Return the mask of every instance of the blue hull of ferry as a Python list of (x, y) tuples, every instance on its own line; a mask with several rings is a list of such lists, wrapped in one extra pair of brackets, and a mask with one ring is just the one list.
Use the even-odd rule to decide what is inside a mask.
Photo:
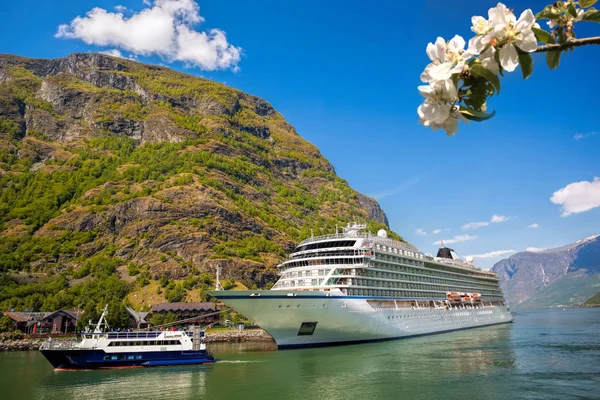
[(106, 353), (102, 350), (40, 350), (41, 352), (52, 365), (56, 369), (92, 369), (115, 368), (126, 368), (183, 365), (211, 364), (214, 363), (214, 358), (205, 350), (147, 352), (131, 353)]

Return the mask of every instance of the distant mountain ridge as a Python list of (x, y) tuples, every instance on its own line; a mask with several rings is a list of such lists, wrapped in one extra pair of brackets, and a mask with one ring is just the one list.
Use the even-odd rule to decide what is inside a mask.
[(510, 305), (526, 307), (533, 307), (550, 306), (562, 304), (581, 304), (596, 292), (600, 291), (600, 233), (557, 248), (537, 251), (530, 251), (520, 252), (498, 262), (492, 267), (492, 271), (498, 274), (502, 280), (501, 286)]

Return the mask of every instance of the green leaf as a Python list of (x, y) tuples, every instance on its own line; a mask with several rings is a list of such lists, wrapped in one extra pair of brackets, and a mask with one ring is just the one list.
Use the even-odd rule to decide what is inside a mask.
[(567, 9), (569, 14), (574, 18), (578, 17), (577, 16), (577, 12), (574, 5), (572, 3), (568, 5)]
[(491, 118), (495, 115), (495, 111), (491, 113), (486, 113), (469, 108), (462, 106), (460, 106), (459, 111), (464, 117), (470, 120), (480, 122)]
[(521, 68), (522, 72), (523, 79), (527, 79), (531, 74), (533, 69), (533, 64), (531, 56), (527, 53), (520, 53), (519, 56), (519, 64)]
[(475, 75), (485, 79), (493, 85), (497, 93), (500, 93), (500, 82), (497, 76), (488, 69), (484, 67), (480, 64), (476, 64), (471, 67), (471, 72)]
[(546, 19), (558, 19), (560, 16), (560, 10), (552, 5), (547, 5), (542, 11), (538, 12), (535, 16), (537, 20)]
[(586, 8), (591, 6), (595, 4), (597, 0), (579, 0), (579, 4), (581, 8)]
[(600, 22), (600, 11), (597, 10), (593, 8), (590, 8), (584, 12), (583, 17), (582, 19), (586, 21), (596, 22)]
[(560, 56), (561, 52), (559, 51), (550, 51), (546, 53), (546, 62), (548, 66), (551, 70), (557, 69), (560, 63)]
[(551, 34), (543, 29), (534, 27), (532, 27), (532, 31), (533, 31), (538, 41), (545, 44), (553, 44), (556, 42), (555, 41)]

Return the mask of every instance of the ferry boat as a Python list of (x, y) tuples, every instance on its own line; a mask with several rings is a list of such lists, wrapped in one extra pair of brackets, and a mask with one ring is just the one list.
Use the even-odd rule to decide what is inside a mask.
[(436, 257), (425, 254), (410, 244), (389, 238), (385, 230), (381, 230), (375, 235), (365, 232), (366, 225), (350, 224), (340, 233), (308, 238), (300, 243), (290, 255), (288, 260), (278, 265), (280, 278), (271, 290), (211, 291), (212, 295), (254, 322), (272, 336), (279, 348), (313, 347), (397, 339), (512, 322), (513, 318), (499, 286), (499, 277), (493, 272), (481, 269), (459, 258), (453, 250), (445, 247), (440, 248)]
[(40, 348), (41, 352), (55, 369), (69, 370), (78, 369), (127, 368), (179, 365), (208, 364), (214, 363), (214, 357), (206, 350), (206, 346), (203, 342), (204, 332), (198, 327), (193, 327), (193, 331), (189, 332), (179, 331), (145, 331), (123, 332), (104, 332), (103, 327), (107, 327), (104, 319), (108, 313), (106, 305), (95, 329), (91, 332), (81, 332), (81, 340), (55, 340), (51, 338), (43, 343)]

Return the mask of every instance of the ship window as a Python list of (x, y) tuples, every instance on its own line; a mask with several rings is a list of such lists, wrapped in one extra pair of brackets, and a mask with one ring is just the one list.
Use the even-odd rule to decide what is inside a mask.
[(109, 355), (105, 355), (107, 356), (104, 356), (104, 360), (110, 360), (110, 356)]
[(147, 341), (143, 341), (143, 345), (146, 346), (147, 346), (149, 342)]

